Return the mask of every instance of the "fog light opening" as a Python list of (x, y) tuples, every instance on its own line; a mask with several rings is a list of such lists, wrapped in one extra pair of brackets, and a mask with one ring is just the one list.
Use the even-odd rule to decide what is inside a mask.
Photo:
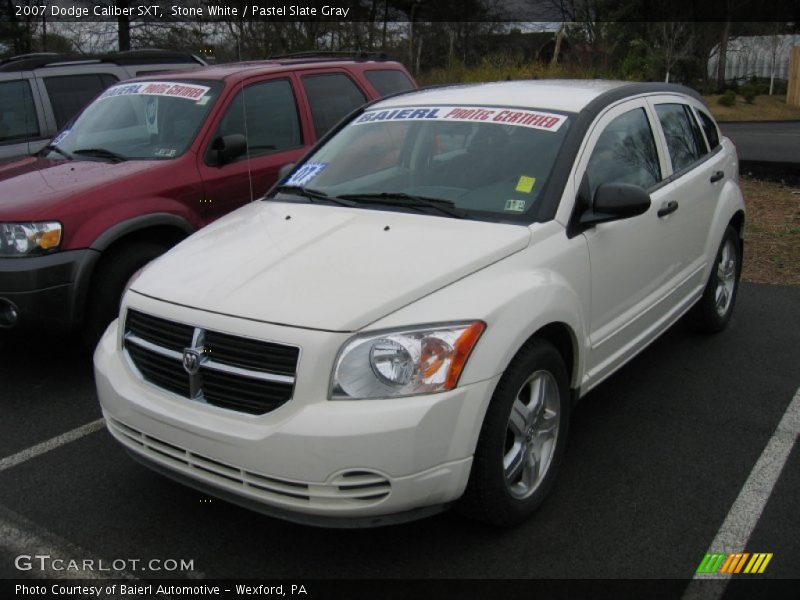
[(0, 328), (11, 328), (17, 325), (19, 318), (19, 312), (16, 306), (8, 300), (0, 299)]

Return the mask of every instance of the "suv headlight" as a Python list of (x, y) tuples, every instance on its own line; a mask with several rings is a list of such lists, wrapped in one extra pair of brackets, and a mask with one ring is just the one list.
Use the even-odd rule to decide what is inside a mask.
[(338, 354), (332, 377), (330, 399), (372, 399), (407, 396), (446, 391), (454, 388), (470, 354), (486, 326), (483, 321), (474, 321), (389, 331), (358, 335), (347, 341)]
[(59, 222), (41, 222), (31, 223), (0, 223), (0, 257), (16, 257), (41, 255), (56, 251), (61, 243), (62, 227)]

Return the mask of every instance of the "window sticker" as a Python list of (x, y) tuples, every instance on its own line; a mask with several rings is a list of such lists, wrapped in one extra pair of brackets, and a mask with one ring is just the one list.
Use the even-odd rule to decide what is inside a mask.
[(305, 164), (292, 174), (292, 176), (286, 181), (286, 185), (300, 186), (304, 186), (307, 184), (322, 172), (328, 165), (327, 163), (317, 162), (310, 162)]
[(493, 107), (459, 106), (433, 106), (386, 109), (376, 109), (367, 111), (355, 120), (355, 124), (359, 124), (383, 121), (416, 121), (433, 120), (463, 122), (485, 122), (526, 127), (553, 132), (557, 131), (566, 120), (567, 116), (525, 109), (506, 109)]
[(149, 96), (146, 101), (146, 124), (148, 132), (152, 135), (158, 135), (158, 123), (157, 119), (158, 115), (158, 97), (154, 96)]
[(523, 193), (531, 193), (534, 187), (536, 182), (536, 178), (523, 175), (519, 179), (515, 191)]
[(508, 199), (505, 205), (505, 211), (514, 212), (524, 212), (526, 204), (526, 200)]
[(210, 87), (195, 84), (171, 82), (167, 81), (155, 81), (153, 82), (143, 82), (124, 84), (110, 87), (101, 94), (98, 99), (103, 99), (111, 97), (126, 95), (149, 95), (181, 98), (197, 102), (201, 102), (203, 98), (207, 98), (206, 94), (210, 91)]
[(50, 144), (52, 145), (56, 145), (58, 144), (66, 138), (69, 134), (71, 130), (69, 129), (68, 129), (61, 132), (55, 137), (51, 140)]
[(157, 157), (170, 157), (168, 158), (174, 157), (177, 153), (177, 149), (173, 148), (155, 148), (153, 154)]

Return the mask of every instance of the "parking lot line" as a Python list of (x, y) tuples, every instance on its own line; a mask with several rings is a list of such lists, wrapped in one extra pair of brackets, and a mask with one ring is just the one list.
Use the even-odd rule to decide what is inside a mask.
[(40, 443), (0, 460), (0, 472), (20, 464), (54, 449), (78, 439), (101, 429), (105, 426), (102, 418)]
[[(0, 504), (0, 548), (14, 557), (15, 568), (20, 569), (20, 574), (30, 576), (33, 572), (37, 578), (78, 579), (103, 579), (111, 577), (119, 579), (137, 579), (128, 571), (114, 570), (77, 569), (69, 567), (69, 561), (77, 561), (77, 564), (83, 566), (85, 561), (91, 561), (91, 565), (101, 565), (101, 560), (84, 549), (46, 530)], [(53, 564), (57, 560), (63, 561), (64, 566), (57, 562)]]
[[(707, 550), (707, 554), (727, 554), (743, 552), (755, 527), (759, 520), (767, 502), (800, 433), (800, 388), (798, 388), (792, 400), (732, 506), (727, 516)], [(683, 600), (708, 599), (714, 600), (722, 597), (731, 573), (697, 573), (683, 595)]]

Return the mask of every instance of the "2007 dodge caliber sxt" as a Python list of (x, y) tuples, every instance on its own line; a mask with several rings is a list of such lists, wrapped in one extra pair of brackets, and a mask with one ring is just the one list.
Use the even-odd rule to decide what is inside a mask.
[(733, 311), (741, 267), (744, 214), (736, 153), (695, 93), (681, 86), (598, 81), (530, 81), (447, 87), (398, 95), (361, 108), (309, 153), (268, 196), (216, 221), (143, 269), (129, 284), (118, 318), (106, 332), (95, 353), (97, 387), (110, 433), (136, 458), (160, 472), (206, 492), (278, 517), (323, 526), (372, 526), (422, 517), (455, 503), (466, 515), (501, 526), (518, 523), (535, 511), (547, 495), (563, 457), (572, 404), (642, 350), (682, 315), (697, 329), (713, 332), (725, 327)]

